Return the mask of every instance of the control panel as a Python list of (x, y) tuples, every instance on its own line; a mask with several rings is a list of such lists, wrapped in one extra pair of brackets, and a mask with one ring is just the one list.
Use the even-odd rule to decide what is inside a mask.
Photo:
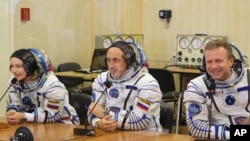
[(200, 67), (202, 64), (202, 60), (204, 52), (204, 48), (206, 44), (207, 43), (212, 40), (217, 39), (227, 40), (227, 37), (225, 36), (211, 36), (203, 34), (197, 34), (193, 35), (177, 35), (177, 53), (176, 64), (181, 66), (188, 67)]
[(107, 48), (113, 43), (117, 41), (123, 40), (122, 41), (137, 43), (136, 44), (142, 47), (143, 45), (143, 35), (141, 34), (114, 34), (110, 35), (96, 35), (95, 38), (95, 48)]

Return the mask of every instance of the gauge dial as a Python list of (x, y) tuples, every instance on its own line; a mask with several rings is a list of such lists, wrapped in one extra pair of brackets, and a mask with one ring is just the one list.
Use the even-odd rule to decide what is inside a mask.
[(179, 41), (179, 46), (183, 49), (189, 48), (188, 47), (190, 44), (190, 40), (186, 37), (181, 37)]
[(110, 47), (112, 43), (112, 39), (110, 37), (106, 37), (104, 38), (102, 43), (104, 48), (106, 48)]
[(126, 42), (134, 42), (134, 38), (130, 36), (126, 38)]
[(212, 39), (209, 37), (207, 37), (203, 42), (203, 46), (205, 47), (207, 43), (211, 41)]
[(114, 42), (120, 41), (124, 40), (122, 38), (118, 36), (118, 38), (117, 36), (114, 40)]
[(192, 48), (197, 50), (197, 49), (201, 48), (202, 44), (202, 40), (198, 37), (194, 37), (191, 42), (191, 44)]

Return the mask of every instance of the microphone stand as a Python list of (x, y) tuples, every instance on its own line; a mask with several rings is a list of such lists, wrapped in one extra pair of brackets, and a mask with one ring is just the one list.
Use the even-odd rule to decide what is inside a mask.
[(211, 113), (212, 108), (212, 104), (213, 104), (212, 100), (212, 96), (213, 92), (210, 92), (213, 90), (210, 90), (209, 93), (209, 97), (211, 100), (211, 104), (208, 108), (209, 116), (208, 114), (209, 127), (208, 132), (209, 130), (208, 134), (208, 138), (207, 139), (203, 138), (205, 139), (197, 138), (196, 137), (195, 141), (222, 141), (224, 140), (215, 139), (211, 139), (210, 135), (211, 136), (210, 134), (211, 122), (212, 115), (211, 117), (212, 111)]
[(85, 122), (85, 127), (84, 129), (80, 128), (74, 128), (74, 129), (73, 131), (75, 135), (94, 135), (93, 125), (92, 127), (91, 125), (92, 129), (88, 129), (87, 124), (88, 120), (87, 122), (88, 118), (93, 111), (96, 106), (100, 100), (101, 98), (104, 94), (105, 93), (107, 92), (107, 89), (111, 87), (112, 83), (110, 81), (106, 81), (105, 83), (104, 81), (105, 88), (103, 92), (96, 102), (91, 110), (87, 115), (87, 120)]
[(211, 140), (210, 133), (211, 124), (211, 120), (212, 116), (211, 115), (212, 111), (211, 113), (212, 105), (212, 94), (209, 90), (209, 97), (211, 100), (211, 104), (208, 108), (209, 115), (208, 116), (209, 127), (208, 132), (209, 130), (208, 134), (208, 138), (207, 139), (203, 138), (205, 139), (197, 138), (194, 140), (196, 141), (219, 141), (218, 139), (213, 139)]
[(95, 134), (91, 131), (93, 131), (93, 126), (92, 129), (88, 129), (87, 125), (88, 119), (88, 118), (96, 106), (97, 104), (100, 100), (102, 96), (106, 91), (106, 87), (104, 91), (98, 99), (97, 101), (90, 112), (89, 113), (88, 115), (87, 113), (87, 120), (85, 120), (85, 128), (84, 129), (80, 128), (74, 128), (74, 134), (77, 135), (92, 135)]
[(196, 138), (195, 141), (230, 141), (226, 139), (211, 139), (210, 134), (210, 129), (212, 125), (211, 123), (212, 115), (212, 105), (214, 101), (213, 96), (215, 94), (215, 90), (216, 86), (215, 82), (212, 78), (212, 80), (210, 79), (209, 81), (207, 80), (204, 81), (207, 87), (209, 92), (208, 91), (208, 96), (211, 101), (211, 105), (208, 108), (209, 115), (208, 116), (209, 127), (208, 131), (209, 131), (207, 140), (206, 138)]
[(211, 121), (212, 115), (211, 117), (212, 111), (212, 105), (214, 101), (213, 96), (215, 94), (215, 90), (216, 86), (215, 81), (212, 79), (210, 84), (208, 88), (209, 90), (209, 97), (211, 101), (211, 103), (209, 107), (209, 112), (208, 110), (209, 114), (209, 118), (208, 116), (209, 124), (209, 130), (208, 137), (208, 141), (210, 141), (211, 135), (210, 136), (211, 132), (210, 130), (211, 126)]
[(210, 91), (209, 93), (211, 101), (211, 103), (208, 110), (210, 111), (208, 111), (209, 113), (209, 118), (208, 116), (209, 124), (209, 130), (208, 137), (208, 141), (210, 141), (211, 137), (210, 138), (211, 134), (210, 136), (211, 130), (210, 132), (211, 125), (211, 121), (212, 115), (211, 117), (212, 111), (212, 103), (213, 105), (212, 98), (212, 94)]

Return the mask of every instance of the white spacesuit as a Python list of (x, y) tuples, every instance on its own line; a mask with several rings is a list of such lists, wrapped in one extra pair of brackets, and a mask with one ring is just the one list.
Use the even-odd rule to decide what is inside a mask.
[[(160, 102), (162, 97), (162, 93), (160, 89), (157, 81), (148, 73), (147, 68), (143, 67), (146, 62), (139, 62), (144, 60), (139, 52), (138, 63), (134, 63), (134, 59), (130, 65), (134, 67), (129, 67), (126, 71), (126, 75), (121, 78), (116, 79), (112, 78), (109, 71), (101, 73), (95, 80), (92, 85), (92, 102), (97, 102), (100, 97), (101, 97), (100, 101), (97, 103), (103, 106), (107, 112), (112, 115), (112, 119), (116, 120), (118, 123), (118, 129), (123, 130), (145, 130), (162, 131), (162, 127), (159, 121), (160, 115)], [(96, 117), (91, 113), (88, 119), (91, 125), (95, 126), (97, 121), (101, 120), (100, 118)], [(125, 52), (127, 50), (121, 49)]]
[(14, 110), (18, 112), (23, 112), (25, 115), (26, 121), (31, 122), (37, 122), (41, 123), (52, 122), (57, 122), (71, 124), (79, 124), (79, 118), (75, 110), (69, 103), (69, 97), (67, 89), (65, 87), (58, 79), (50, 69), (51, 65), (48, 58), (44, 58), (43, 53), (36, 49), (22, 49), (24, 50), (19, 50), (13, 53), (11, 57), (15, 57), (21, 59), (23, 62), (23, 66), (27, 72), (28, 76), (33, 74), (37, 71), (38, 79), (27, 81), (22, 80), (18, 81), (14, 84), (11, 84), (11, 79), (8, 84), (10, 86), (9, 93), (9, 99), (6, 111), (10, 110)]
[[(216, 87), (213, 88), (209, 87), (209, 81), (207, 81), (206, 74), (200, 76), (190, 81), (185, 92), (183, 101), (185, 105), (186, 109), (186, 117), (187, 125), (189, 129), (191, 135), (198, 138), (205, 138), (211, 136), (211, 138), (222, 139), (230, 139), (230, 134), (229, 130), (231, 125), (235, 125), (240, 124), (249, 116), (250, 104), (249, 106), (250, 95), (248, 91), (250, 90), (250, 86), (249, 86), (247, 69), (243, 69), (242, 75), (240, 79), (236, 72), (232, 69), (233, 73), (232, 76), (223, 82), (219, 81), (214, 81)], [(225, 87), (222, 87), (226, 84), (230, 84)], [(209, 126), (211, 131), (209, 135)], [(208, 122), (211, 121), (211, 124)]]

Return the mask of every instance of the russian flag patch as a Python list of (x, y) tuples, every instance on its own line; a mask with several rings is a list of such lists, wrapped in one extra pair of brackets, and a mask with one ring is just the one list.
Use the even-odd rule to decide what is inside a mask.
[(137, 103), (137, 107), (138, 107), (143, 110), (147, 112), (151, 104), (148, 100), (144, 99), (139, 99)]
[(59, 109), (60, 102), (59, 101), (49, 100), (48, 101), (47, 106), (48, 108), (56, 110)]

